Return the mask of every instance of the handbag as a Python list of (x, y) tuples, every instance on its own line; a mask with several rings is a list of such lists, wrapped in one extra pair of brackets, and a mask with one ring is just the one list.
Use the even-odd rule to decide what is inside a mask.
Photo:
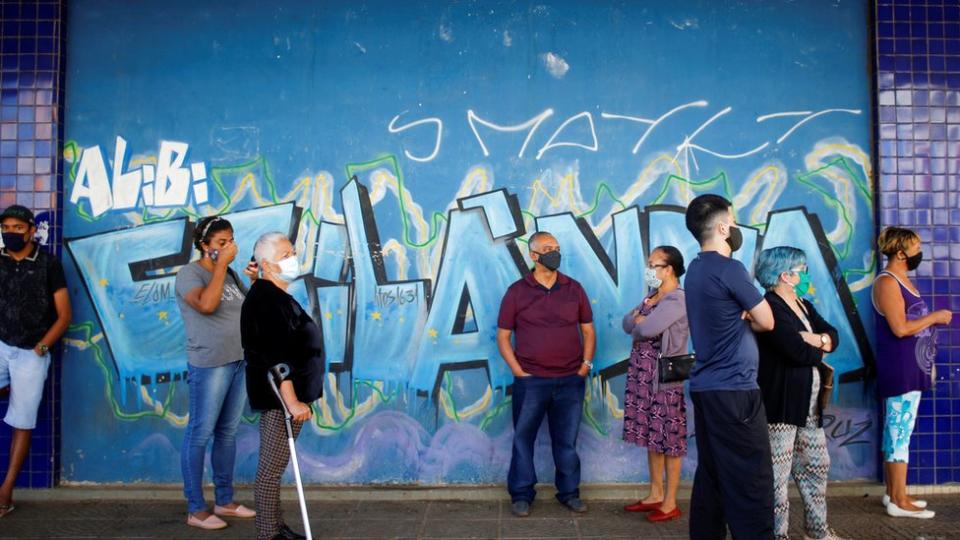
[(832, 399), (833, 385), (835, 369), (826, 362), (821, 362), (819, 369), (821, 381), (820, 390), (818, 398), (820, 409), (821, 411), (826, 409)]
[(668, 383), (681, 382), (689, 379), (691, 371), (696, 359), (696, 354), (688, 354), (676, 356), (663, 356), (661, 353), (658, 357), (658, 370), (660, 383)]

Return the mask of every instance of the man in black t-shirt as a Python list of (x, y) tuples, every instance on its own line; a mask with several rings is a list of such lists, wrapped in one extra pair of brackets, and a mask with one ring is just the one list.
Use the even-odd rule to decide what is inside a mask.
[(9, 393), (10, 399), (4, 421), (13, 428), (8, 470), (0, 491), (0, 518), (14, 509), (12, 494), (16, 479), (28, 452), (50, 362), (49, 349), (57, 343), (70, 323), (71, 309), (62, 266), (58, 259), (40, 248), (34, 240), (36, 229), (33, 212), (23, 206), (13, 205), (4, 210), (0, 217), (3, 247), (0, 251), (0, 392)]

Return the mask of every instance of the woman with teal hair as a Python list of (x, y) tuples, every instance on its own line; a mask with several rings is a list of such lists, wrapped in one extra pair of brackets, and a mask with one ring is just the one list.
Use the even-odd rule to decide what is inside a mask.
[(777, 539), (788, 539), (789, 515), (788, 482), (792, 473), (802, 498), (805, 518), (805, 539), (837, 538), (828, 527), (825, 494), (830, 461), (822, 420), (822, 409), (833, 383), (833, 370), (823, 362), (824, 355), (835, 350), (838, 343), (838, 335), (835, 329), (819, 315), (811, 302), (803, 298), (810, 290), (805, 253), (800, 249), (784, 246), (765, 250), (760, 254), (756, 269), (756, 278), (766, 291), (765, 297), (773, 312), (775, 323), (773, 331), (757, 334), (759, 353), (758, 383), (763, 397), (770, 437), (773, 466), (775, 506), (775, 534)]

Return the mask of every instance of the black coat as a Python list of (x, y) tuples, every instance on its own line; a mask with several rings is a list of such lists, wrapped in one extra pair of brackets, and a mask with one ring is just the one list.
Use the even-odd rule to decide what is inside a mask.
[(285, 362), (291, 369), (290, 379), (298, 400), (307, 404), (321, 397), (323, 388), (324, 364), (323, 342), (320, 329), (294, 298), (266, 279), (258, 279), (250, 288), (241, 309), (241, 339), (246, 363), (246, 386), (251, 408), (257, 410), (281, 409), (281, 405), (268, 382), (267, 375), (270, 368)]
[[(798, 332), (807, 330), (802, 321), (779, 295), (774, 292), (768, 292), (765, 297), (771, 308), (776, 324), (772, 331), (757, 334), (759, 353), (758, 383), (763, 397), (768, 423), (784, 423), (805, 427), (810, 404), (813, 376), (811, 367), (822, 367), (823, 351), (805, 342)], [(830, 335), (834, 351), (839, 345), (838, 331), (820, 316), (810, 302), (802, 300), (814, 333)], [(822, 427), (822, 411), (818, 403), (819, 426)], [(828, 382), (821, 379), (821, 387)]]

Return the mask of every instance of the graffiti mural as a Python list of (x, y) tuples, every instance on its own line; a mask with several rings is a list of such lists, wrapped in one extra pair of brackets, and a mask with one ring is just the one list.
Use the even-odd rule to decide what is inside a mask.
[[(321, 326), (328, 361), (324, 397), (314, 403), (315, 419), (298, 442), (304, 478), (314, 483), (499, 483), (506, 477), (512, 431), (510, 416), (512, 375), (497, 351), (495, 336), (499, 301), (508, 286), (528, 272), (527, 237), (536, 230), (551, 230), (564, 249), (563, 271), (582, 282), (593, 307), (599, 345), (589, 381), (580, 444), (584, 478), (587, 482), (637, 482), (645, 478), (643, 451), (621, 443), (624, 379), (631, 346), (618, 321), (647, 294), (642, 278), (646, 255), (655, 245), (674, 244), (690, 261), (698, 249), (683, 224), (683, 207), (699, 193), (714, 192), (732, 199), (746, 239), (736, 257), (751, 269), (759, 249), (792, 244), (807, 252), (816, 308), (840, 330), (840, 347), (830, 358), (837, 371), (835, 401), (825, 421), (833, 458), (833, 479), (874, 477), (878, 432), (870, 381), (872, 321), (868, 291), (875, 268), (869, 98), (864, 8), (831, 2), (716, 5), (705, 0), (646, 7), (616, 2), (588, 8), (575, 2), (495, 2), (483, 7), (429, 2), (407, 7), (381, 1), (304, 3), (231, 9), (176, 1), (130, 7), (89, 1), (71, 2), (67, 114), (65, 255), (76, 317), (66, 339), (64, 370), (63, 477), (68, 482), (180, 482), (178, 451), (186, 422), (184, 333), (172, 289), (177, 270), (197, 256), (189, 240), (198, 219), (219, 214), (232, 221), (242, 255), (264, 231), (281, 230), (294, 239), (302, 272), (290, 290)], [(238, 478), (252, 481), (257, 455), (256, 413), (248, 412), (238, 438)], [(108, 19), (151, 45), (136, 45), (95, 29)], [(553, 478), (545, 433), (536, 459), (542, 480)], [(171, 33), (148, 23), (176, 13), (184, 25)], [(697, 459), (693, 450), (683, 464), (689, 478)]]

